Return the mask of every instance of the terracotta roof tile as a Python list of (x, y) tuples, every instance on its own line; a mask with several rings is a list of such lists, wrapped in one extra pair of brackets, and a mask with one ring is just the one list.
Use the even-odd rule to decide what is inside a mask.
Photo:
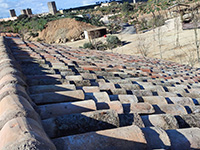
[(15, 149), (27, 147), (27, 149), (57, 149), (61, 150), (72, 149), (134, 149), (180, 149), (200, 149), (199, 124), (200, 103), (199, 90), (200, 86), (199, 82), (200, 74), (200, 70), (172, 62), (151, 58), (142, 59), (143, 57), (97, 51), (93, 51), (81, 49), (74, 49), (69, 47), (42, 43), (23, 41), (14, 34), (11, 33), (7, 34), (1, 33), (4, 37), (0, 37), (0, 140), (0, 149)]

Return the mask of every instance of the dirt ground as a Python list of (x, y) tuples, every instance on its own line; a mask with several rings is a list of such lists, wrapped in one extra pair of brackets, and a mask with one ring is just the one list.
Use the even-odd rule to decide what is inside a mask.
[(84, 30), (90, 29), (96, 27), (92, 25), (84, 22), (76, 21), (75, 19), (65, 18), (63, 19), (52, 21), (48, 23), (46, 28), (41, 32), (39, 33), (39, 37), (36, 37), (42, 40), (46, 43), (51, 43), (49, 44), (56, 43), (64, 43), (68, 41), (70, 41), (74, 39), (79, 39), (83, 38), (80, 36), (83, 34)]
[[(200, 66), (196, 61), (196, 52), (195, 37), (194, 30), (182, 30), (182, 26), (179, 18), (178, 18), (167, 20), (164, 26), (155, 29), (145, 33), (139, 34), (126, 35), (124, 34), (117, 34), (115, 35), (119, 37), (119, 39), (125, 43), (123, 46), (115, 48), (116, 49), (111, 50), (107, 50), (107, 51), (111, 51), (116, 53), (127, 54), (136, 55), (140, 55), (142, 54), (138, 51), (142, 48), (147, 50), (147, 57), (161, 58), (167, 60), (190, 65), (194, 65), (196, 67), (200, 67)], [(69, 42), (65, 44), (71, 47), (76, 47), (83, 46), (84, 43), (89, 41), (85, 39), (80, 41), (70, 42)], [(198, 29), (198, 39), (200, 39), (200, 29)], [(105, 40), (105, 38), (98, 38), (100, 39), (95, 39), (98, 40)]]

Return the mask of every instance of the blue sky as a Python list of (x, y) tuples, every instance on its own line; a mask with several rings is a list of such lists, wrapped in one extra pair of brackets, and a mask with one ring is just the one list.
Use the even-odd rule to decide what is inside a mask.
[[(52, 1), (54, 0), (0, 0), (0, 18), (5, 18), (10, 17), (9, 14), (9, 9), (15, 9), (17, 15), (20, 15), (20, 10), (22, 9), (31, 8), (33, 13), (35, 14), (37, 13), (48, 12), (47, 2)], [(57, 8), (58, 9), (62, 9), (75, 7), (84, 5), (93, 4), (99, 0), (55, 0)]]

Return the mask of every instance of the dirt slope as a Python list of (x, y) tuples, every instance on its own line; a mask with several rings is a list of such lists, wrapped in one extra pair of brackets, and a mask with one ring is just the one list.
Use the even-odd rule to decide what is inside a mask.
[(52, 21), (48, 23), (46, 28), (41, 32), (39, 34), (39, 38), (45, 42), (48, 43), (64, 43), (67, 41), (74, 39), (79, 39), (81, 35), (84, 31), (84, 30), (94, 28), (95, 26), (88, 24), (84, 22), (76, 21), (75, 19), (65, 18), (63, 19)]

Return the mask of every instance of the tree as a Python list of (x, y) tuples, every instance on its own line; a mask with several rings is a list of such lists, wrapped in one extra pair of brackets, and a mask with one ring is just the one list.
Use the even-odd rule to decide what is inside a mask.
[(199, 16), (198, 7), (195, 12), (194, 8), (193, 10), (192, 8), (193, 19), (194, 29), (195, 41), (197, 56), (197, 60), (199, 64), (200, 61), (199, 50), (200, 44), (199, 46), (198, 34), (198, 30)]
[(149, 53), (150, 45), (151, 44), (149, 38), (148, 40), (146, 36), (141, 36), (143, 35), (138, 34), (137, 39), (138, 40), (137, 45), (138, 52), (145, 58), (147, 57)]

